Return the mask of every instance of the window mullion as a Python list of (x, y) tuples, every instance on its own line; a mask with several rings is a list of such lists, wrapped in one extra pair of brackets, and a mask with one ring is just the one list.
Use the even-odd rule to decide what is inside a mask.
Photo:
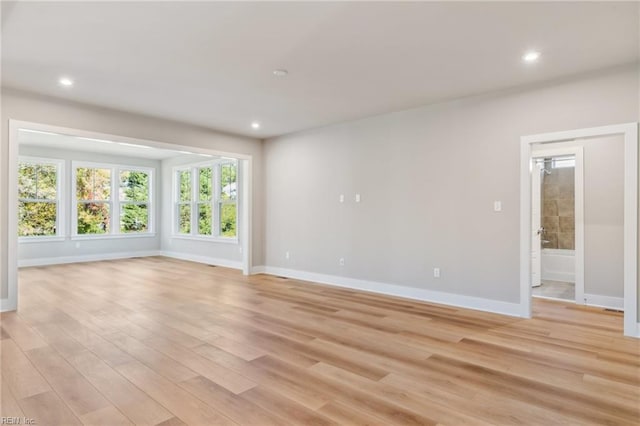
[(212, 222), (214, 226), (214, 230), (213, 235), (219, 238), (220, 234), (221, 225), (220, 216), (220, 200), (221, 172), (220, 163), (213, 164), (213, 186), (214, 190), (212, 196), (213, 201), (212, 210)]
[(120, 234), (120, 217), (119, 194), (119, 177), (120, 169), (115, 167), (110, 170), (111, 176), (111, 183), (110, 181), (111, 191), (109, 199), (110, 218), (111, 222), (110, 229), (110, 234)]
[(191, 170), (191, 210), (191, 214), (190, 235), (197, 235), (198, 217), (198, 204), (199, 198), (198, 194), (199, 188), (199, 184), (198, 167), (192, 167)]

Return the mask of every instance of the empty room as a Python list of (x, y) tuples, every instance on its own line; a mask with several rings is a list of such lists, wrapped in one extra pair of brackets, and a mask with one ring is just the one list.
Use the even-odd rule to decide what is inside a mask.
[(26, 1), (1, 2), (0, 295), (0, 424), (25, 425), (517, 425), (636, 425), (640, 423), (639, 208), (640, 2), (404, 2)]

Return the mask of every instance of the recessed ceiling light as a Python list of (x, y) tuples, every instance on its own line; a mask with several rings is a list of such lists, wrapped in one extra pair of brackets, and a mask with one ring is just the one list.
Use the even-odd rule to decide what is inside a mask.
[(255, 122), (255, 121), (251, 123), (251, 127), (254, 129), (259, 129), (261, 126), (259, 122)]
[(74, 83), (73, 80), (67, 77), (61, 77), (59, 80), (59, 84), (64, 87), (69, 87), (73, 86)]
[(530, 51), (526, 53), (525, 53), (522, 58), (524, 62), (530, 63), (535, 62), (539, 59), (540, 55), (540, 53), (536, 51)]
[(277, 69), (273, 71), (273, 74), (278, 77), (284, 77), (288, 75), (288, 71), (285, 69)]

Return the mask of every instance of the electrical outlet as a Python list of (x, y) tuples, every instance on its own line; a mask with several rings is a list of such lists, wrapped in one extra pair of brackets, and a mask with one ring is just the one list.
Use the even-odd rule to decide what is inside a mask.
[(290, 258), (290, 252), (288, 251), (286, 251), (285, 255), (285, 259), (289, 260)]
[(344, 258), (340, 258), (339, 260), (339, 264), (340, 266), (344, 266), (345, 264), (345, 260)]
[(433, 273), (435, 278), (440, 278), (440, 268), (434, 268)]

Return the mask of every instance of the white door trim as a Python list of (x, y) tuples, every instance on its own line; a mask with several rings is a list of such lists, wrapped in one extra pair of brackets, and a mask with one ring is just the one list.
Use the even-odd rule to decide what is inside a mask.
[(602, 136), (623, 135), (624, 139), (624, 323), (624, 335), (638, 337), (638, 304), (637, 300), (638, 284), (637, 275), (638, 253), (638, 122), (613, 125), (525, 136), (521, 136), (520, 183), (520, 303), (522, 317), (531, 318), (531, 289), (530, 280), (531, 272), (530, 257), (531, 241), (530, 237), (531, 227), (531, 196), (532, 144), (537, 143), (559, 142), (568, 141), (580, 138), (588, 138)]
[(7, 298), (0, 299), (0, 312), (17, 310), (17, 275), (18, 265), (17, 252), (18, 248), (17, 225), (17, 185), (17, 172), (19, 152), (18, 135), (18, 130), (23, 128), (47, 132), (58, 133), (80, 137), (109, 140), (114, 141), (148, 146), (163, 149), (183, 151), (187, 149), (195, 154), (204, 154), (227, 157), (236, 158), (247, 173), (242, 183), (245, 194), (240, 201), (241, 206), (239, 214), (242, 219), (247, 221), (240, 232), (243, 252), (242, 261), (242, 269), (245, 274), (249, 274), (251, 270), (252, 235), (252, 229), (250, 221), (252, 216), (252, 170), (253, 164), (251, 155), (156, 141), (122, 136), (90, 131), (38, 123), (9, 119), (8, 178), (8, 223), (7, 278), (8, 289)]
[(585, 291), (584, 282), (584, 199), (584, 159), (582, 146), (568, 146), (566, 147), (555, 147), (551, 149), (542, 147), (537, 149), (532, 148), (531, 159), (536, 158), (553, 157), (565, 155), (575, 155), (574, 183), (575, 213), (575, 247), (574, 251), (575, 271), (575, 303), (584, 304), (585, 300), (584, 295)]

